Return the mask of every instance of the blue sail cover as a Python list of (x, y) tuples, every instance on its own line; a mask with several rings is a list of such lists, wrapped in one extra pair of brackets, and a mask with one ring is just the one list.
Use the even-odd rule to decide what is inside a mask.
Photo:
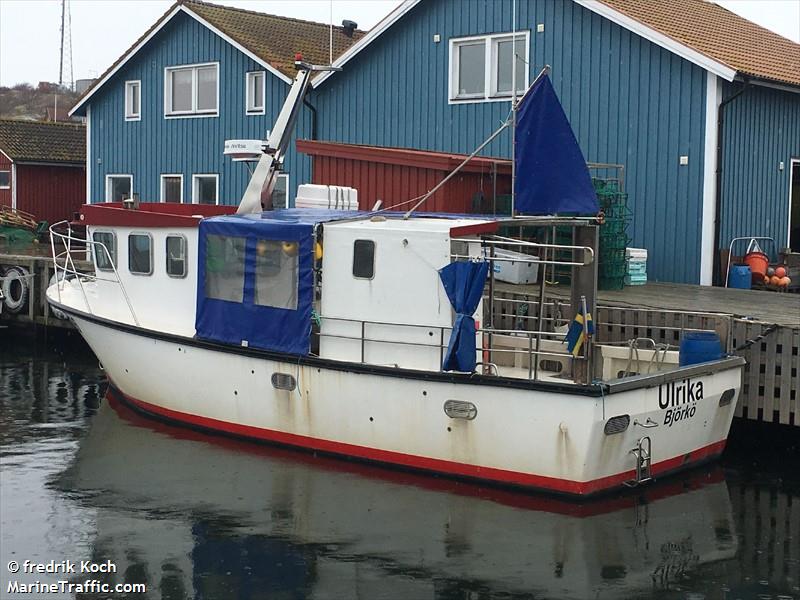
[(452, 305), (457, 314), (443, 363), (443, 371), (473, 372), (476, 365), (476, 345), (474, 313), (481, 299), (488, 272), (488, 262), (454, 262), (440, 269), (439, 273), (443, 286)]
[(350, 217), (355, 213), (340, 211), (330, 213), (322, 211), (286, 210), (266, 212), (260, 215), (232, 215), (201, 220), (199, 227), (197, 306), (195, 327), (197, 338), (300, 355), (309, 354), (312, 321), (313, 287), (313, 228), (316, 223)]
[(535, 215), (544, 214), (551, 215), (562, 214), (596, 215), (599, 210), (597, 199), (586, 163), (574, 134), (548, 76), (544, 75), (533, 86), (519, 104), (515, 134), (515, 210), (520, 213)]

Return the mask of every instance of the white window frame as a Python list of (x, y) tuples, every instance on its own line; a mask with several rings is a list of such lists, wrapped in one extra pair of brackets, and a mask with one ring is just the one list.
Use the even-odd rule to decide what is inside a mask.
[(126, 177), (130, 179), (131, 198), (133, 196), (134, 184), (134, 179), (132, 174), (118, 173), (113, 173), (105, 175), (105, 193), (104, 197), (106, 202), (110, 202), (114, 201), (110, 198), (111, 192), (111, 178), (121, 178)]
[[(126, 246), (127, 256), (127, 265), (128, 271), (131, 275), (144, 276), (148, 277), (153, 275), (154, 271), (155, 256), (154, 255), (155, 249), (153, 236), (150, 232), (142, 231), (130, 231), (127, 236), (127, 242)], [(130, 238), (133, 236), (143, 236), (149, 238), (149, 271), (145, 272), (131, 271), (130, 266), (131, 257), (130, 246)]]
[[(220, 75), (219, 62), (210, 62), (208, 63), (203, 63), (180, 65), (176, 65), (164, 68), (164, 119), (177, 118), (194, 118), (219, 117), (219, 101)], [(197, 79), (197, 72), (199, 68), (215, 67), (216, 71), (216, 108), (212, 111), (205, 110), (201, 111), (197, 111), (197, 96), (198, 92)], [(192, 70), (191, 110), (179, 111), (172, 110), (171, 102), (172, 100), (172, 80), (169, 74), (183, 70)]]
[(199, 173), (192, 175), (192, 204), (199, 204), (198, 195), (198, 179), (202, 177), (205, 178), (212, 177), (215, 179), (216, 187), (216, 193), (215, 191), (216, 201), (215, 205), (219, 205), (219, 174), (213, 173)]
[(166, 173), (160, 175), (160, 203), (166, 203), (165, 194), (165, 178), (180, 178), (180, 199), (179, 203), (184, 203), (184, 179), (182, 173)]
[[(165, 237), (164, 245), (165, 251), (165, 271), (169, 277), (180, 279), (186, 278), (188, 274), (188, 241), (185, 235), (177, 233), (168, 233)], [(169, 261), (168, 250), (168, 238), (182, 238), (184, 255), (183, 260), (183, 265), (184, 267), (183, 274), (179, 275), (171, 274), (168, 268)]]
[[(265, 115), (266, 95), (266, 71), (251, 71), (246, 73), (245, 82), (245, 114), (249, 116), (252, 115)], [(254, 107), (250, 105), (250, 90), (255, 80), (255, 75), (261, 75), (261, 81), (262, 103), (261, 107)]]
[[(141, 80), (130, 80), (125, 81), (124, 90), (125, 95), (124, 99), (125, 113), (125, 121), (141, 121), (141, 111), (142, 107), (141, 100)], [(133, 113), (129, 101), (130, 98), (129, 89), (135, 85), (137, 90), (139, 111), (138, 113)]]
[(8, 179), (9, 183), (6, 187), (6, 185), (0, 185), (0, 189), (11, 189), (12, 185), (12, 173), (11, 169), (6, 170), (5, 167), (4, 169), (0, 169), (0, 172), (4, 172), (8, 173)]
[[(92, 256), (96, 270), (114, 272), (118, 263), (118, 252), (117, 235), (113, 230), (101, 229), (97, 229), (92, 232), (91, 239), (93, 251)], [(100, 246), (104, 246), (108, 252), (108, 257), (111, 262), (112, 267), (100, 267), (97, 258), (97, 252)], [(112, 239), (112, 247), (110, 248), (101, 242), (95, 241), (95, 235), (99, 233), (102, 234), (110, 234)]]
[[(449, 39), (449, 67), (448, 90), (448, 104), (460, 104), (482, 102), (509, 102), (513, 96), (511, 92), (497, 92), (497, 69), (496, 65), (497, 45), (499, 41), (510, 41), (514, 36), (524, 38), (525, 54), (524, 58), (525, 66), (524, 72), (525, 80), (523, 90), (528, 89), (530, 74), (530, 30), (520, 30), (515, 33), (509, 32), (454, 38)], [(459, 97), (457, 93), (458, 88), (459, 54), (456, 49), (462, 45), (476, 42), (483, 41), (484, 45), (484, 91), (482, 95), (473, 94)], [(517, 97), (524, 93), (518, 89)]]

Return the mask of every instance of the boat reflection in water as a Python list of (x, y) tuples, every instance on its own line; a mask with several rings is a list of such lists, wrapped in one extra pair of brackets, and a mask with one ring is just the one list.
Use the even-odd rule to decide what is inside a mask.
[(642, 494), (610, 497), (580, 504), (377, 468), (303, 453), (213, 438), (143, 419), (110, 396), (100, 409), (71, 466), (57, 479), (58, 488), (78, 493), (97, 510), (97, 534), (92, 559), (117, 563), (115, 581), (144, 582), (164, 598), (430, 598), (502, 596), (515, 597), (626, 598), (664, 588), (691, 574), (701, 564), (735, 557), (737, 546), (728, 487), (719, 468), (651, 487)]

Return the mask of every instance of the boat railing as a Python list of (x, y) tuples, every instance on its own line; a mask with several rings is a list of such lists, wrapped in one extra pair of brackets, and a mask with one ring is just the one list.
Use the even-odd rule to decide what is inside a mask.
[[(64, 281), (73, 279), (77, 281), (88, 312), (94, 315), (84, 283), (102, 281), (118, 285), (124, 298), (131, 316), (136, 326), (140, 324), (133, 307), (132, 303), (118, 272), (110, 252), (105, 244), (74, 234), (71, 225), (68, 221), (61, 221), (49, 226), (53, 264), (59, 302), (61, 302), (61, 292)], [(95, 261), (99, 249), (110, 267), (113, 277), (106, 277), (99, 275), (97, 268), (93, 274), (78, 270), (72, 256), (74, 246), (81, 246), (90, 252)], [(60, 251), (55, 250), (59, 243), (64, 249)], [(56, 229), (66, 227), (66, 233)]]
[[(538, 380), (540, 358), (549, 359), (562, 359), (585, 358), (586, 346), (576, 356), (567, 351), (563, 332), (544, 332), (486, 327), (478, 327), (475, 334), (482, 334), (483, 346), (475, 350), (483, 354), (483, 361), (476, 362), (476, 367), (481, 366), (484, 375), (499, 375), (498, 366), (490, 360), (493, 354), (509, 355), (515, 363), (517, 356), (521, 358), (523, 363), (527, 363), (527, 379)], [(356, 325), (357, 333), (331, 333), (320, 330), (313, 333), (319, 337), (357, 341), (360, 345), (360, 363), (367, 364), (367, 344), (382, 344), (434, 349), (439, 353), (438, 370), (442, 373), (445, 354), (449, 343), (452, 327), (405, 323), (398, 323), (319, 316), (319, 321), (350, 323)], [(372, 326), (385, 327), (408, 331), (409, 328), (439, 332), (437, 336), (431, 336), (431, 341), (413, 341), (397, 339), (390, 336), (378, 337), (368, 335), (368, 328)], [(541, 340), (537, 340), (537, 336), (564, 343), (564, 351), (541, 347)], [(492, 340), (515, 340), (513, 345), (493, 345)], [(516, 369), (514, 377), (519, 376)]]

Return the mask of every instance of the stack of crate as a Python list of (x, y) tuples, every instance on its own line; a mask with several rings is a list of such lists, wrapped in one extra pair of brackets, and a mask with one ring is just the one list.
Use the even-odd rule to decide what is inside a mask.
[(600, 228), (599, 253), (599, 271), (598, 288), (602, 290), (618, 290), (623, 288), (626, 275), (626, 257), (625, 253), (628, 242), (627, 230), (630, 220), (630, 216), (627, 206), (627, 194), (620, 191), (618, 180), (594, 178), (593, 182), (598, 198), (599, 205), (606, 218)]
[(643, 285), (647, 283), (647, 272), (646, 268), (647, 262), (647, 249), (639, 248), (626, 248), (626, 256), (627, 266), (625, 278), (625, 285)]

